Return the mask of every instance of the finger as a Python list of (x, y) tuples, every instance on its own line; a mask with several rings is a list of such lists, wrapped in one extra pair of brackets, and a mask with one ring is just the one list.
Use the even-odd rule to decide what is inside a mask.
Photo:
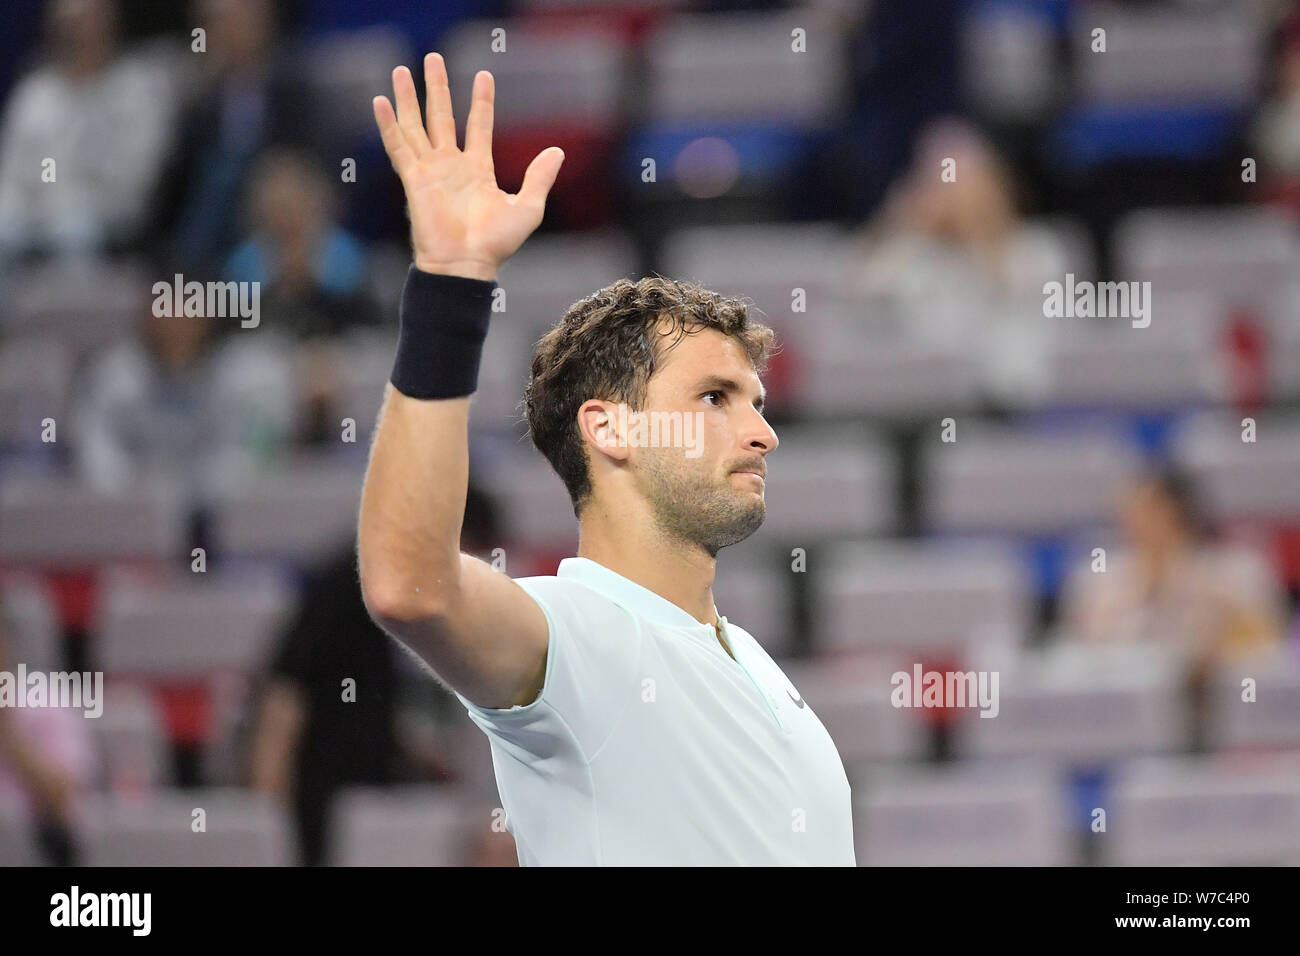
[(520, 202), (543, 207), (550, 190), (554, 183), (565, 156), (560, 147), (550, 147), (538, 154), (530, 164), (525, 174), (522, 186), (517, 196)]
[(399, 66), (393, 72), (393, 78), (398, 124), (412, 153), (418, 158), (431, 151), (430, 142), (422, 124), (421, 115), (413, 78), (409, 69), (404, 66)]
[(429, 138), (434, 148), (452, 147), (456, 149), (457, 141), (452, 102), (445, 63), (441, 54), (431, 52), (426, 55), (424, 63), (426, 88)]
[(375, 117), (385, 150), (396, 171), (401, 175), (412, 159), (412, 154), (398, 125), (394, 108), (387, 98), (381, 95), (374, 98), (372, 104)]
[(492, 135), (494, 119), (494, 79), (491, 73), (485, 70), (479, 72), (474, 79), (471, 107), (466, 121), (465, 153), (471, 153), (491, 164), (492, 154)]

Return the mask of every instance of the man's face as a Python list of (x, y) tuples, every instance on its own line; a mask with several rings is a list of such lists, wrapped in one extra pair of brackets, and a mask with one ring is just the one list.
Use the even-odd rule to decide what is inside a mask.
[(644, 412), (660, 413), (659, 421), (682, 422), (677, 434), (686, 439), (667, 446), (632, 442), (628, 459), (638, 486), (650, 504), (662, 529), (671, 537), (703, 547), (713, 556), (722, 548), (740, 542), (757, 530), (765, 516), (765, 456), (778, 446), (777, 436), (761, 415), (765, 392), (740, 342), (714, 329), (702, 329), (683, 336), (664, 356), (648, 385)]

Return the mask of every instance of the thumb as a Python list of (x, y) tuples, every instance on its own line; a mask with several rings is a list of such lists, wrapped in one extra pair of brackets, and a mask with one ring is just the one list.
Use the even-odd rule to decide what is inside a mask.
[(548, 194), (554, 183), (565, 157), (564, 152), (558, 147), (549, 147), (537, 155), (526, 170), (522, 186), (518, 194), (520, 201), (531, 205), (544, 206)]

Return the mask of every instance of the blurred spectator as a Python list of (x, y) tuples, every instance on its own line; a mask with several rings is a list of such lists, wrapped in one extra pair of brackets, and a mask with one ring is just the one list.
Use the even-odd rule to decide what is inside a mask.
[(293, 420), (286, 348), (259, 329), (236, 329), (219, 343), (214, 336), (215, 321), (240, 322), (237, 318), (156, 315), (157, 309), (141, 304), (148, 309), (137, 336), (105, 349), (90, 365), (73, 410), (74, 464), (80, 478), (92, 487), (112, 493), (155, 474), (181, 482), (195, 506), (204, 506), (275, 459), (286, 446)]
[(226, 278), (260, 283), (263, 309), (274, 328), (301, 339), (336, 335), (358, 325), (375, 325), (379, 322), (378, 308), (366, 292), (366, 253), (360, 242), (339, 226), (329, 180), (308, 154), (274, 149), (259, 159), (251, 175), (246, 205), (252, 236), (239, 245), (226, 263)]
[(364, 247), (335, 222), (336, 209), (329, 180), (309, 155), (286, 150), (272, 150), (259, 160), (251, 176), (245, 212), (253, 234), (234, 251), (226, 266), (226, 278), (260, 284), (263, 316), (270, 327), (303, 342), (298, 350), (296, 376), (301, 443), (312, 445), (335, 440), (342, 363), (345, 359), (336, 339), (350, 329), (379, 326), (381, 314), (365, 285), (367, 265)]
[(184, 110), (180, 136), (157, 199), (158, 232), (172, 235), (167, 251), (178, 268), (194, 271), (216, 269), (237, 241), (239, 203), (254, 161), (262, 150), (273, 144), (311, 142), (311, 104), (299, 75), (299, 61), (291, 44), (277, 37), (274, 5), (268, 0), (195, 0), (194, 20), (206, 30), (206, 52), (199, 55), (199, 66), (203, 73), (198, 92)]
[(1192, 684), (1199, 684), (1212, 666), (1276, 641), (1281, 637), (1284, 600), (1278, 581), (1265, 561), (1249, 551), (1216, 543), (1207, 538), (1187, 479), (1176, 472), (1162, 472), (1140, 478), (1125, 492), (1119, 517), (1125, 547), (1107, 556), (1104, 574), (1082, 565), (1067, 581), (1064, 609), (1065, 636), (1082, 641), (1167, 642), (1186, 655)]
[(354, 547), (350, 544), (334, 556), (307, 586), (296, 618), (276, 651), (252, 746), (250, 778), (253, 789), (291, 803), (296, 824), (301, 865), (316, 866), (329, 861), (329, 819), (337, 790), (350, 784), (371, 785), (396, 783), (398, 757), (394, 721), (397, 676), (393, 645), (370, 621), (360, 596)]
[(1272, 199), (1289, 204), (1300, 212), (1300, 10), (1284, 23), (1280, 32), (1279, 47), (1271, 91), (1259, 109), (1251, 134), (1258, 164), (1258, 180), (1263, 191)]
[[(980, 133), (963, 121), (948, 119), (931, 124), (922, 137), (911, 170), (893, 188), (884, 208), (859, 236), (864, 257), (856, 282), (857, 291), (882, 312), (894, 333), (927, 342), (962, 347), (983, 360), (987, 385), (996, 397), (1008, 403), (1036, 394), (1046, 384), (1044, 354), (1046, 327), (1042, 313), (1044, 282), (1064, 279), (1068, 261), (1062, 244), (1044, 231), (1023, 222), (1016, 209), (1012, 175)], [(945, 167), (956, 177), (945, 182)]]
[[(0, 708), (0, 806), (18, 805), (28, 824), (44, 862), (55, 865), (74, 865), (76, 849), (73, 837), (74, 811), (78, 792), (90, 786), (93, 761), (90, 738), (85, 725), (86, 718), (81, 712), (57, 708)], [(53, 662), (34, 660), (9, 639), (14, 630), (8, 619), (8, 608), (0, 593), (0, 672), (14, 673), (19, 660), (32, 669), (46, 670)]]
[(82, 253), (121, 249), (138, 240), (150, 194), (156, 184), (174, 121), (174, 97), (163, 73), (135, 57), (117, 52), (118, 7), (112, 0), (52, 0), (46, 24), (48, 61), (19, 82), (7, 107), (0, 136), (0, 259), (28, 255)]
[[(410, 778), (452, 779), (453, 772), (439, 742), (423, 747), (414, 743), (418, 733), (405, 732), (398, 713), (404, 679), (416, 685), (417, 695), (433, 684), (424, 670), (372, 622), (361, 596), (354, 543), (349, 543), (322, 568), (306, 589), (297, 616), (274, 655), (251, 748), (250, 783), (255, 790), (290, 801), (296, 822), (302, 866), (330, 864), (333, 804), (341, 787), (392, 784)], [(471, 484), (468, 492), (461, 544), (470, 554), (498, 546), (493, 501)], [(345, 681), (351, 680), (354, 694), (345, 694)]]

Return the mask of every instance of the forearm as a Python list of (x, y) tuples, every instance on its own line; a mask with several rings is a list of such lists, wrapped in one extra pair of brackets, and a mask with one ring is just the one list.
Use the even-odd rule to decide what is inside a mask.
[(431, 611), (455, 589), (459, 568), (459, 541), (466, 500), (468, 476), (468, 397), (424, 400), (407, 397), (390, 383), (387, 387), (363, 488), (358, 537), (360, 575), (363, 592), (374, 609), (395, 616)]
[(250, 765), (250, 784), (255, 791), (286, 797), (291, 789), (293, 755), (299, 743), (305, 719), (305, 703), (302, 692), (293, 683), (280, 679), (269, 687), (262, 707), (257, 731), (253, 743)]

